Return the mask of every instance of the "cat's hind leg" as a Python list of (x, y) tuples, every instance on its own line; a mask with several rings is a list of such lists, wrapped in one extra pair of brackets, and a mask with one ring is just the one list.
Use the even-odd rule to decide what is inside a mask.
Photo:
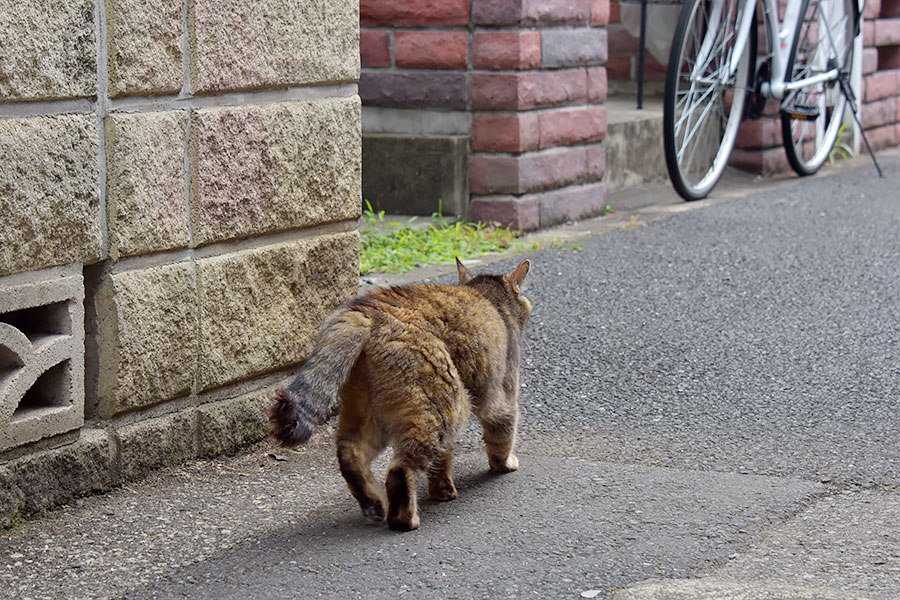
[(386, 478), (386, 488), (388, 504), (387, 522), (391, 529), (401, 531), (409, 531), (417, 529), (420, 524), (417, 506), (417, 486), (422, 470), (408, 464), (404, 460), (395, 458), (388, 470)]
[(342, 404), (337, 433), (337, 454), (341, 472), (353, 496), (358, 502), (365, 517), (375, 522), (384, 522), (386, 515), (386, 501), (383, 488), (376, 480), (371, 471), (371, 463), (386, 446), (386, 441), (383, 434), (371, 418), (369, 411), (368, 391), (363, 372), (355, 368), (349, 380), (341, 391)]
[(428, 497), (433, 500), (440, 501), (449, 501), (458, 498), (458, 493), (452, 480), (452, 450), (444, 453), (438, 460), (433, 463), (428, 472)]
[(518, 460), (513, 451), (515, 443), (518, 417), (518, 411), (517, 406), (512, 406), (510, 410), (478, 415), (483, 431), (483, 438), (486, 448), (490, 470), (499, 473), (507, 473), (518, 469)]

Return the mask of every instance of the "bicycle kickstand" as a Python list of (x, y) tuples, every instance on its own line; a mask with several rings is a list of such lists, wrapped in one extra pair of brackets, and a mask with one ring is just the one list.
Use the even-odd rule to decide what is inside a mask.
[(872, 160), (880, 178), (883, 178), (883, 174), (869, 143), (863, 127), (857, 114), (856, 98), (849, 84), (849, 73), (845, 73), (838, 78), (840, 83), (841, 90), (850, 105), (852, 114), (858, 126), (868, 152)]

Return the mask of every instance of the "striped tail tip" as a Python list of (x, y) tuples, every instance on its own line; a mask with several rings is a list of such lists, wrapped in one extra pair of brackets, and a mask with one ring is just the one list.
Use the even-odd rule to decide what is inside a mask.
[(295, 447), (304, 443), (311, 437), (316, 424), (312, 414), (301, 402), (285, 389), (278, 389), (268, 397), (274, 402), (268, 407), (266, 412), (270, 423), (270, 436), (283, 447)]

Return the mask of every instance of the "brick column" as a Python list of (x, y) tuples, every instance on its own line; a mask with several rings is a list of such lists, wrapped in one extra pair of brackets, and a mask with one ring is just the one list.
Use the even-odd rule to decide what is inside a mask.
[(469, 0), (411, 0), (404, 2), (384, 2), (380, 0), (360, 0), (360, 48), (362, 69), (359, 90), (364, 104), (363, 127), (363, 197), (377, 209), (408, 214), (430, 214), (440, 207), (444, 214), (466, 215), (468, 207), (467, 165), (470, 118), (468, 112)]
[(473, 40), (473, 69), (471, 77), (472, 137), (472, 158), (470, 163), (471, 211), (472, 218), (499, 222), (527, 230), (598, 214), (606, 203), (606, 189), (601, 181), (605, 166), (604, 139), (608, 125), (604, 104), (607, 94), (606, 58), (609, 9), (608, 0), (523, 0), (516, 2), (493, 0), (474, 0), (472, 4)]
[(900, 0), (868, 0), (864, 15), (866, 19), (863, 31), (864, 48), (863, 55), (863, 71), (861, 119), (870, 143), (874, 149), (900, 145)]
[(361, 95), (364, 104), (363, 195), (377, 207), (405, 212), (431, 213), (440, 197), (446, 210), (527, 230), (599, 213), (605, 204), (603, 140), (606, 134), (606, 76), (608, 0), (472, 0), (415, 0), (398, 5), (370, 0), (361, 0)]

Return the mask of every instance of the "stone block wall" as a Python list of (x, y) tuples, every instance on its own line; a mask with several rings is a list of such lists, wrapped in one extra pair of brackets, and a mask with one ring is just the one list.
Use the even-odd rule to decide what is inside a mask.
[(355, 0), (288, 0), (254, 3), (231, 0), (77, 0), (44, 11), (41, 4), (0, 1), (0, 315), (0, 521), (194, 457), (230, 451), (265, 436), (266, 392), (288, 381), (307, 355), (324, 315), (357, 290), (361, 175), (361, 104), (357, 93), (359, 8)]
[(606, 134), (606, 78), (608, 0), (417, 0), (402, 4), (361, 0), (361, 70), (360, 93), (364, 106), (364, 196), (378, 208), (406, 210), (418, 203), (426, 214), (436, 208), (438, 199), (453, 212), (479, 220), (494, 221), (528, 230), (599, 213), (605, 205), (603, 140)]

